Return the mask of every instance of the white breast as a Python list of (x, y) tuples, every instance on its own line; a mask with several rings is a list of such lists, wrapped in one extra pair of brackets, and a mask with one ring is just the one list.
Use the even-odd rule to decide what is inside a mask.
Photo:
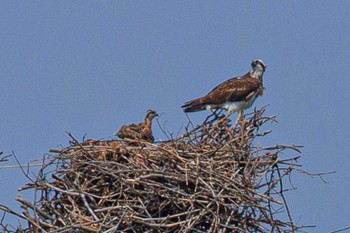
[(257, 95), (254, 95), (249, 101), (245, 102), (246, 101), (229, 102), (225, 102), (222, 107), (223, 108), (227, 110), (229, 114), (231, 114), (238, 111), (241, 111), (248, 108), (252, 106), (257, 97)]

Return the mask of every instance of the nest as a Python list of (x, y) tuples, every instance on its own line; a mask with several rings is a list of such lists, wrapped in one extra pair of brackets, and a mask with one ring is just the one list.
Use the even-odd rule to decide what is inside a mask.
[(70, 145), (62, 149), (50, 149), (51, 154), (44, 158), (43, 165), (35, 179), (20, 190), (33, 190), (37, 195), (33, 203), (18, 197), (23, 212), (19, 215), (28, 221), (28, 228), (18, 228), (16, 232), (173, 232), (295, 232), (298, 228), (292, 221), (284, 195), (283, 180), (298, 166), (295, 162), (299, 156), (280, 159), (280, 152), (287, 149), (299, 152), (298, 147), (293, 145), (279, 145), (262, 148), (258, 143), (258, 137), (263, 137), (271, 131), (260, 132), (262, 124), (275, 121), (275, 117), (265, 117), (263, 108), (248, 115), (246, 119), (233, 125), (214, 114), (200, 125), (195, 127), (189, 124), (184, 134), (177, 138), (153, 144), (142, 141), (128, 140), (86, 140), (80, 143), (71, 135)]

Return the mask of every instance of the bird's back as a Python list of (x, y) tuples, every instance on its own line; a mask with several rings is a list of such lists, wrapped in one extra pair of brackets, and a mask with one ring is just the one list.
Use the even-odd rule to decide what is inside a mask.
[(120, 129), (116, 134), (119, 137), (123, 139), (127, 138), (128, 139), (133, 139), (133, 140), (137, 139), (141, 139), (142, 137), (142, 130), (141, 123), (139, 124), (133, 124), (123, 125)]
[(120, 130), (116, 133), (117, 136), (123, 139), (143, 140), (146, 141), (150, 142), (154, 142), (154, 139), (152, 131), (151, 126), (144, 123), (139, 123), (137, 124), (131, 124), (122, 126)]
[(226, 103), (246, 101), (246, 98), (250, 96), (250, 94), (258, 89), (261, 84), (260, 80), (256, 78), (252, 78), (248, 76), (249, 73), (241, 77), (236, 77), (229, 79), (218, 85), (214, 88), (207, 94), (201, 97), (192, 100), (185, 103), (182, 107), (185, 112), (191, 112), (203, 110), (208, 109), (208, 107), (213, 108), (218, 108), (222, 107)]

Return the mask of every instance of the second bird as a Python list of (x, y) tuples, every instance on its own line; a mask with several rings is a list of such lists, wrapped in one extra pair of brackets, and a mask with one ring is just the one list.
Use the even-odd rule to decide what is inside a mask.
[(239, 118), (242, 114), (244, 109), (249, 108), (253, 103), (258, 96), (262, 95), (264, 90), (263, 83), (263, 73), (265, 72), (266, 66), (261, 59), (253, 59), (251, 65), (251, 70), (243, 76), (236, 77), (229, 79), (215, 87), (214, 89), (207, 94), (199, 98), (186, 102), (182, 107), (185, 112), (192, 112), (204, 110), (220, 109), (224, 109), (228, 111), (228, 116), (235, 112), (239, 112)]
[(152, 131), (152, 120), (157, 116), (158, 116), (157, 112), (153, 110), (147, 110), (145, 118), (143, 122), (137, 124), (133, 124), (123, 125), (118, 132), (115, 133), (115, 135), (123, 139), (127, 138), (128, 139), (138, 140), (142, 140), (150, 142), (154, 142), (154, 137)]

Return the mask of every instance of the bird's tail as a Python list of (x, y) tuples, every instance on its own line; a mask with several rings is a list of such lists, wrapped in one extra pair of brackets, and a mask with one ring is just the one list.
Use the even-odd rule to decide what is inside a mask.
[(203, 103), (202, 99), (200, 98), (198, 98), (187, 102), (183, 105), (180, 107), (182, 108), (184, 112), (192, 112), (201, 111), (206, 109), (206, 103)]

